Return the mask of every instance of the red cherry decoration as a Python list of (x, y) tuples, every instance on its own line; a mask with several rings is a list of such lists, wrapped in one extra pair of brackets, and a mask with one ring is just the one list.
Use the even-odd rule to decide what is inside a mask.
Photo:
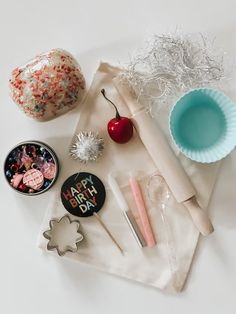
[(107, 127), (108, 132), (112, 140), (118, 143), (122, 144), (126, 143), (130, 140), (133, 135), (133, 125), (129, 118), (125, 117), (120, 117), (120, 119), (114, 118), (109, 121)]
[(102, 88), (101, 92), (105, 99), (114, 106), (116, 113), (116, 117), (110, 120), (107, 125), (107, 130), (111, 139), (117, 143), (122, 144), (126, 143), (132, 138), (133, 134), (133, 124), (131, 120), (127, 117), (120, 116), (119, 112), (116, 106), (111, 100), (106, 97), (105, 90), (103, 89)]

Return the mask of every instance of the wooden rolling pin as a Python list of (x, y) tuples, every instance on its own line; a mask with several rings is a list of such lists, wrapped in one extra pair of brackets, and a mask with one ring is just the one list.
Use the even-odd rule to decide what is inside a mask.
[(167, 140), (155, 121), (141, 104), (136, 101), (134, 93), (124, 83), (120, 83), (120, 79), (114, 78), (113, 82), (117, 90), (126, 103), (132, 115), (132, 121), (143, 143), (153, 160), (158, 169), (162, 175), (177, 201), (185, 206), (191, 216), (193, 222), (202, 235), (207, 235), (215, 231), (207, 214), (199, 205), (196, 199), (196, 191), (180, 162), (171, 148)]

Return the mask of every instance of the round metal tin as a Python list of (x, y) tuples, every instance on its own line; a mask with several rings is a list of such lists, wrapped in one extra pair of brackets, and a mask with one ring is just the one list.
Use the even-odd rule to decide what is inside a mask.
[[(4, 175), (8, 184), (12, 189), (21, 194), (31, 196), (38, 195), (43, 193), (50, 189), (56, 181), (58, 177), (59, 171), (59, 163), (58, 158), (56, 154), (52, 148), (46, 144), (40, 141), (28, 140), (30, 141), (25, 141), (18, 144), (11, 149), (6, 157), (4, 164)], [(42, 186), (39, 188), (40, 185), (38, 181), (37, 189), (33, 190), (32, 186), (28, 186), (24, 184), (23, 187), (25, 186), (25, 191), (20, 189), (19, 186), (23, 184), (23, 178), (25, 178), (25, 173), (27, 172), (32, 174), (32, 169), (36, 169), (36, 173), (42, 172), (44, 180)], [(53, 168), (53, 177), (49, 179), (50, 173), (45, 172), (42, 170), (45, 164), (50, 164), (49, 167)], [(15, 174), (22, 178), (18, 186), (13, 187), (13, 178)], [(27, 146), (34, 150), (35, 149), (34, 154), (30, 153), (32, 156), (27, 155)], [(34, 161), (38, 158), (42, 162), (41, 167), (37, 165), (37, 161), (35, 164)], [(24, 155), (26, 162), (22, 161), (22, 155)], [(27, 163), (27, 158), (29, 157), (31, 161)], [(36, 178), (37, 180), (41, 180), (41, 176), (40, 178)], [(16, 171), (13, 170), (14, 166)]]

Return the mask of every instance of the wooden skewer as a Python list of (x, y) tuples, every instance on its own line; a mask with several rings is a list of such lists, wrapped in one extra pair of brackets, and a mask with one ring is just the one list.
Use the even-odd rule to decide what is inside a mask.
[(94, 216), (103, 228), (107, 233), (110, 238), (122, 254), (124, 254), (124, 251), (123, 250), (115, 239), (114, 237), (109, 230), (99, 215), (95, 212), (93, 214)]

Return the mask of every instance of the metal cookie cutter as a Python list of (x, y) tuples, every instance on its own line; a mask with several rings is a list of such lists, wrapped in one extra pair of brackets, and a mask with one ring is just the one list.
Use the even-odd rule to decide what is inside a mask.
[(56, 250), (59, 256), (63, 256), (68, 252), (77, 252), (79, 244), (83, 239), (83, 235), (78, 232), (80, 224), (78, 220), (73, 220), (67, 214), (62, 217), (58, 219), (53, 219), (49, 221), (49, 225), (50, 229), (44, 232), (43, 231), (43, 236), (49, 241), (47, 244), (47, 248), (49, 251)]

